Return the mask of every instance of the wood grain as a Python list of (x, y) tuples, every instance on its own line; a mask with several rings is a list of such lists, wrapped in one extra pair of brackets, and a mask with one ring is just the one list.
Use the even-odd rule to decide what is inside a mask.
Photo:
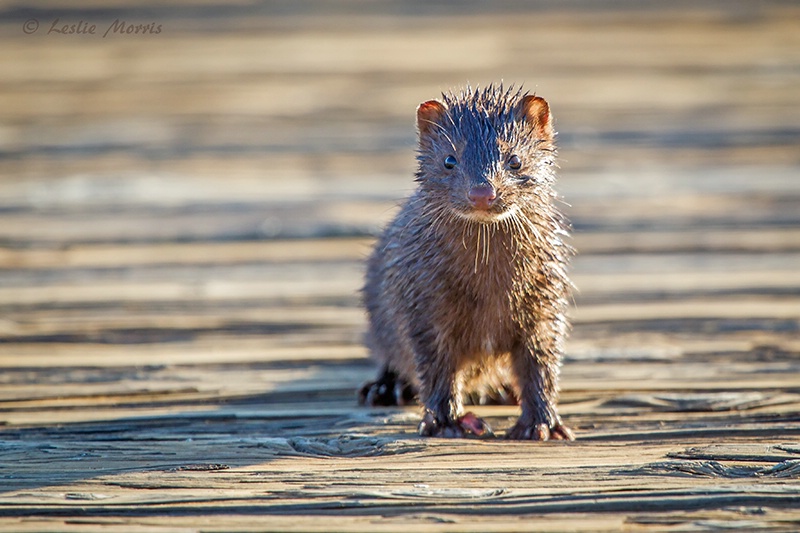
[[(174, 2), (167, 6), (116, 1), (0, 5), (0, 530), (13, 531), (704, 531), (724, 529), (786, 531), (800, 529), (800, 55), (799, 8), (788, 2), (573, 2), (559, 5), (464, 2), (458, 7), (427, 2)], [(417, 438), (418, 410), (357, 408), (354, 390), (375, 373), (361, 341), (366, 325), (360, 303), (363, 263), (378, 231), (413, 187), (415, 105), (450, 87), (502, 80), (548, 97), (556, 116), (561, 154), (560, 190), (575, 231), (573, 331), (563, 369), (562, 413), (579, 437), (573, 444)], [(54, 20), (107, 27), (115, 20), (163, 25), (159, 35), (61, 35), (47, 32)], [(512, 426), (516, 407), (477, 407), (501, 437)], [(41, 22), (33, 35), (22, 30), (30, 18)]]

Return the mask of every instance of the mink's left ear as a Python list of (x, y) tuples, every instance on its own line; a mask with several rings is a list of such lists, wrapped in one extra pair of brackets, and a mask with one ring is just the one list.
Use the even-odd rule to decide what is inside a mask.
[(525, 95), (518, 103), (515, 110), (516, 120), (521, 120), (526, 122), (531, 125), (536, 135), (537, 139), (553, 141), (555, 134), (552, 124), (552, 116), (547, 101), (541, 97), (533, 95)]

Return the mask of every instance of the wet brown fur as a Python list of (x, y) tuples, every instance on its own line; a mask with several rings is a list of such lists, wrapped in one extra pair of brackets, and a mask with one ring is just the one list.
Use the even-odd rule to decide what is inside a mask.
[[(522, 409), (519, 420), (506, 436), (519, 439), (573, 438), (570, 430), (563, 425), (557, 411), (558, 377), (564, 339), (569, 328), (565, 315), (571, 288), (566, 266), (573, 251), (565, 242), (569, 225), (556, 207), (557, 196), (553, 190), (556, 148), (549, 105), (541, 98), (496, 85), (480, 90), (467, 89), (421, 104), (416, 112), (419, 137), (417, 181), (419, 185), (380, 238), (368, 262), (364, 298), (369, 317), (368, 348), (382, 367), (378, 380), (361, 389), (361, 403), (376, 405), (406, 403), (417, 393), (426, 411), (419, 430), (423, 435), (458, 436), (491, 432), (482, 420), (463, 412), (463, 398), (480, 403), (520, 402)], [(489, 189), (496, 194), (490, 207), (477, 209), (469, 197)], [(451, 169), (443, 162), (451, 155), (458, 163)], [(514, 169), (512, 155), (519, 157), (520, 168)]]

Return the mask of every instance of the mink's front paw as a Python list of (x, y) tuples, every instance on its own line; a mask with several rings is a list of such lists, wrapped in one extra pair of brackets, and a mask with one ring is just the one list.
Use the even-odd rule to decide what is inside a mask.
[(525, 424), (519, 421), (506, 433), (506, 438), (512, 440), (531, 440), (536, 441), (559, 440), (564, 440), (571, 441), (575, 439), (574, 434), (570, 428), (559, 422), (550, 427), (547, 423), (541, 423)]
[(469, 412), (462, 415), (454, 420), (442, 420), (438, 418), (430, 411), (426, 411), (419, 426), (419, 435), (426, 436), (447, 438), (486, 437), (493, 437), (494, 435), (491, 429), (487, 423), (473, 413)]

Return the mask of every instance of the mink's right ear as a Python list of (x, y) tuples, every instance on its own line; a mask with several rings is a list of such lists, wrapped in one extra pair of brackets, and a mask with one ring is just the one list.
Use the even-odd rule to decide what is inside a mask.
[(433, 130), (442, 126), (441, 122), (447, 111), (443, 103), (437, 100), (430, 100), (419, 105), (417, 109), (417, 126), (420, 139), (430, 136)]

